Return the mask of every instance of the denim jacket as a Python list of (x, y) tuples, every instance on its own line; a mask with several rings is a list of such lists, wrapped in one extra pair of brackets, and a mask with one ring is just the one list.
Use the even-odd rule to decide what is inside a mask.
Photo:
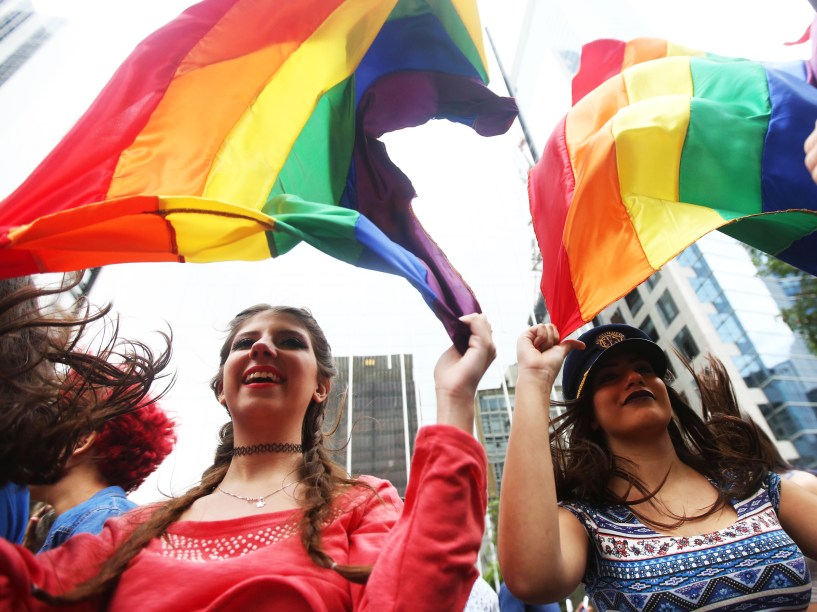
[(123, 514), (136, 507), (135, 503), (127, 499), (125, 491), (120, 486), (111, 486), (100, 491), (84, 502), (70, 509), (57, 517), (52, 526), (40, 551), (41, 553), (56, 547), (62, 544), (74, 535), (85, 532), (95, 534), (100, 533), (106, 520)]

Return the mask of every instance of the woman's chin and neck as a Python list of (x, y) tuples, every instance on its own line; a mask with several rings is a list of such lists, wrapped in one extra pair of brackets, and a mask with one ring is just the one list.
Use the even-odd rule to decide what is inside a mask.
[(244, 451), (231, 459), (228, 476), (246, 479), (267, 478), (274, 474), (286, 475), (293, 472), (297, 474), (303, 463), (303, 454), (294, 448), (301, 446), (302, 424), (293, 419), (271, 422), (260, 419), (233, 420), (234, 435), (234, 448)]
[[(642, 432), (637, 436), (632, 436), (617, 438), (607, 435), (607, 443), (611, 453), (624, 470), (634, 476), (650, 489), (660, 486), (663, 481), (672, 477), (672, 469), (682, 465), (668, 432), (664, 430), (655, 432)], [(614, 478), (610, 485), (611, 490), (621, 493), (630, 486), (624, 479)]]

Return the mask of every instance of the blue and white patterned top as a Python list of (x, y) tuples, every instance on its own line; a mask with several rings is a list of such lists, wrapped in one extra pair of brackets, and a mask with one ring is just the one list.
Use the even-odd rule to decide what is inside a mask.
[(599, 611), (740, 610), (804, 610), (809, 604), (811, 579), (803, 554), (781, 527), (777, 516), (780, 494), (780, 477), (771, 473), (766, 485), (749, 498), (732, 504), (738, 515), (737, 521), (725, 529), (698, 536), (671, 536), (658, 533), (644, 525), (624, 506), (600, 508), (583, 503), (562, 504), (583, 523), (590, 538), (590, 551), (584, 580), (585, 588)]

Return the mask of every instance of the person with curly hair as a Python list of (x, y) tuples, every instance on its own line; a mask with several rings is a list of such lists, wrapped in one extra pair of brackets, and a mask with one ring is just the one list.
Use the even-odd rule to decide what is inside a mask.
[(324, 419), (336, 370), (327, 338), (308, 310), (260, 305), (242, 311), (232, 320), (210, 388), (231, 419), (222, 429), (214, 463), (204, 473), (200, 483), (178, 498), (139, 509), (107, 522), (99, 537), (81, 533), (58, 548), (36, 556), (23, 548), (0, 540), (0, 604), (16, 609), (47, 609), (49, 605), (74, 604), (73, 609), (159, 609), (394, 610), (463, 610), (478, 573), (475, 565), (482, 539), (487, 493), (485, 451), (473, 435), (476, 387), (496, 354), (487, 318), (476, 314), (461, 317), (472, 332), (463, 355), (452, 346), (439, 358), (434, 373), (437, 401), (437, 423), (419, 429), (404, 503), (391, 483), (368, 475), (353, 476), (330, 460)]
[[(166, 344), (165, 349), (158, 353), (145, 343), (119, 338), (118, 322), (107, 317), (111, 305), (98, 308), (72, 296), (70, 292), (81, 282), (82, 273), (65, 276), (61, 283), (48, 286), (37, 285), (30, 277), (0, 280), (0, 486), (11, 485), (47, 484), (60, 477), (66, 462), (84, 434), (100, 428), (104, 422), (139, 408), (170, 361), (170, 337), (160, 333)], [(91, 389), (107, 389), (106, 402), (87, 403), (72, 401)], [(73, 372), (71, 380), (66, 382), (65, 371)]]
[[(105, 421), (133, 410), (139, 405), (170, 360), (169, 349), (157, 355), (143, 343), (125, 341), (119, 338), (116, 322), (106, 319), (111, 306), (95, 308), (70, 294), (82, 279), (82, 273), (74, 273), (51, 285), (38, 285), (30, 276), (0, 280), (0, 537), (21, 543), (28, 521), (29, 495), (27, 485), (50, 483), (58, 478), (84, 431), (100, 427)], [(89, 407), (66, 399), (94, 386), (110, 389), (107, 401)], [(68, 393), (62, 372), (67, 369), (76, 373)], [(97, 325), (93, 335), (97, 342), (86, 343), (86, 331), (91, 324)]]
[[(106, 421), (101, 428), (84, 436), (67, 461), (61, 478), (52, 484), (32, 485), (30, 491), (32, 499), (49, 504), (54, 510), (56, 517), (39, 552), (44, 552), (62, 544), (78, 533), (100, 534), (106, 520), (138, 507), (126, 495), (139, 487), (151, 473), (153, 473), (172, 450), (176, 439), (173, 423), (156, 401), (150, 400), (136, 410)], [(97, 394), (90, 390), (85, 393), (95, 403)]]
[[(665, 353), (643, 330), (620, 324), (598, 326), (574, 339), (561, 340), (556, 326), (549, 324), (531, 327), (518, 341), (519, 368), (515, 409), (500, 497), (499, 554), (503, 577), (513, 593), (525, 601), (561, 600), (583, 582), (596, 610), (759, 610), (804, 609), (809, 605), (811, 580), (804, 556), (817, 554), (817, 532), (810, 517), (817, 515), (817, 496), (775, 474), (761, 448), (755, 424), (710, 408), (729, 400), (728, 378), (693, 374), (709, 419), (704, 421), (664, 379), (669, 364)], [(563, 363), (564, 414), (549, 422), (552, 388)]]

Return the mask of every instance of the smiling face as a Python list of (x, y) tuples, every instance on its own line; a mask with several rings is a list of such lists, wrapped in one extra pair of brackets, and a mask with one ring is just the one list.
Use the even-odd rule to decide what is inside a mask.
[(597, 365), (591, 382), (593, 393), (593, 404), (595, 424), (604, 431), (609, 441), (621, 439), (651, 438), (666, 432), (672, 416), (672, 411), (667, 388), (663, 380), (656, 375), (649, 361), (635, 352), (623, 351)]
[(320, 370), (313, 346), (313, 339), (308, 329), (296, 316), (275, 310), (266, 310), (248, 317), (236, 329), (231, 341), (225, 346), (226, 356), (216, 390), (220, 401), (228, 407), (235, 420), (263, 418), (271, 414), (300, 424), (311, 402), (322, 402), (329, 390), (329, 381), (319, 374)]

